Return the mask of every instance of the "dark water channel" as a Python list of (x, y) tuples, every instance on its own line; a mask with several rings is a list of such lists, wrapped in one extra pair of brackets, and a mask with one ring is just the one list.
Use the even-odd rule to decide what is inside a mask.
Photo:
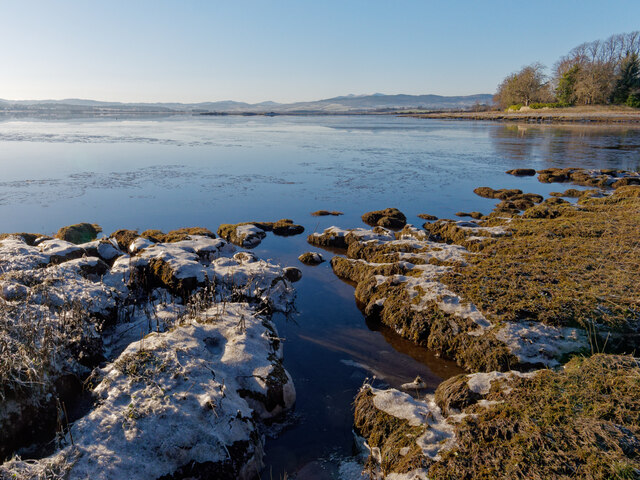
[[(214, 117), (135, 118), (119, 121), (101, 119), (33, 120), (0, 118), (0, 232), (21, 231), (51, 233), (64, 225), (85, 221), (101, 224), (106, 234), (120, 228), (168, 230), (185, 226), (203, 226), (215, 231), (220, 223), (290, 218), (306, 227), (305, 235), (285, 238), (270, 235), (255, 250), (258, 256), (301, 268), (304, 277), (296, 284), (298, 313), (293, 319), (275, 318), (280, 334), (284, 339), (285, 366), (293, 377), (297, 392), (296, 408), (277, 437), (267, 439), (263, 479), (297, 478), (318, 480), (338, 477), (338, 466), (353, 453), (351, 403), (364, 378), (396, 387), (420, 375), (433, 391), (441, 380), (461, 372), (456, 366), (398, 337), (393, 331), (366, 323), (353, 297), (353, 287), (334, 277), (328, 262), (314, 267), (302, 265), (296, 257), (312, 248), (306, 242), (306, 234), (332, 226), (361, 227), (360, 215), (366, 211), (393, 206), (403, 210), (411, 223), (422, 225), (416, 214), (424, 212), (451, 219), (456, 211), (489, 211), (495, 202), (473, 195), (474, 187), (515, 188), (543, 194), (567, 188), (503, 174), (508, 169), (576, 166), (640, 169), (640, 130), (626, 127), (578, 127), (524, 126), (372, 116), (366, 117)], [(345, 216), (315, 218), (308, 213), (318, 209), (341, 210)], [(334, 254), (323, 252), (327, 261)]]

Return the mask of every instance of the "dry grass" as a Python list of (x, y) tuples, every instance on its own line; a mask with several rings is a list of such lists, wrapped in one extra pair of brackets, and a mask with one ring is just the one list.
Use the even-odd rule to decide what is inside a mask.
[(637, 479), (640, 475), (640, 368), (635, 358), (609, 355), (596, 355), (590, 358), (573, 358), (561, 372), (543, 371), (532, 378), (519, 378), (510, 383), (511, 390), (501, 390), (495, 382), (487, 399), (503, 402), (489, 407), (471, 406), (464, 411), (475, 415), (466, 417), (456, 428), (457, 447), (443, 455), (443, 460), (434, 464), (429, 471), (431, 479), (565, 479), (573, 478), (596, 479)]
[(610, 197), (598, 199), (583, 198), (579, 210), (566, 204), (552, 205), (543, 204), (525, 212), (525, 217), (534, 210), (544, 208), (552, 210), (552, 214), (542, 215), (538, 218), (516, 218), (507, 226), (513, 233), (488, 245), (478, 255), (470, 256), (468, 267), (458, 267), (440, 279), (457, 293), (473, 302), (476, 306), (495, 320), (533, 320), (555, 325), (590, 326), (594, 322), (615, 328), (630, 327), (635, 329), (640, 318), (640, 284), (637, 277), (640, 272), (640, 187), (621, 187)]

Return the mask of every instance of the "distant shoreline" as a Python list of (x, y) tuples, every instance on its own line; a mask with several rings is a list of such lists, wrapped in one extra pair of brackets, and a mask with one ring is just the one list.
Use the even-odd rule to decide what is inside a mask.
[(98, 118), (109, 119), (150, 117), (148, 118), (169, 117), (274, 117), (278, 116), (295, 117), (338, 117), (361, 116), (388, 116), (443, 120), (484, 121), (503, 123), (514, 123), (568, 125), (581, 125), (640, 126), (640, 110), (618, 107), (594, 106), (596, 107), (576, 107), (553, 109), (542, 109), (512, 112), (498, 111), (473, 112), (469, 111), (415, 110), (376, 110), (333, 112), (312, 111), (264, 112), (244, 112), (240, 111), (228, 112), (202, 111), (133, 111), (109, 109), (99, 110), (77, 110), (73, 111), (57, 110), (0, 110), (0, 118), (8, 118), (25, 119), (30, 118), (43, 119)]
[(510, 123), (515, 122), (523, 123), (558, 124), (609, 124), (614, 125), (619, 124), (632, 125), (636, 124), (640, 125), (640, 110), (615, 107), (569, 107), (571, 108), (543, 109), (511, 112), (499, 111), (475, 112), (434, 112), (398, 114), (404, 116), (418, 118), (462, 120), (485, 121), (490, 121)]

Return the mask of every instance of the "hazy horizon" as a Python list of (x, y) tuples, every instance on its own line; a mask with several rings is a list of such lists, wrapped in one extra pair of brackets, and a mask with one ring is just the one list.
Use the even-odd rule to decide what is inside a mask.
[(466, 95), (442, 95), (435, 93), (427, 93), (409, 94), (405, 93), (389, 94), (381, 92), (375, 92), (373, 93), (355, 94), (351, 93), (332, 97), (322, 98), (312, 98), (291, 102), (278, 102), (268, 99), (251, 102), (247, 102), (240, 99), (228, 98), (217, 100), (204, 100), (189, 102), (184, 102), (168, 100), (160, 101), (135, 101), (107, 100), (96, 98), (82, 98), (76, 97), (54, 98), (28, 98), (20, 99), (0, 97), (0, 101), (15, 102), (36, 102), (43, 103), (50, 102), (81, 101), (107, 103), (140, 104), (183, 104), (187, 105), (192, 104), (210, 103), (233, 102), (253, 104), (270, 103), (286, 104), (291, 103), (308, 103), (337, 98), (352, 98), (376, 96), (391, 96), (398, 95), (421, 96), (463, 97), (468, 97), (480, 95), (490, 95), (493, 93), (485, 92), (478, 92)]
[(604, 3), (593, 0), (580, 3), (541, 1), (531, 5), (501, 0), (487, 4), (472, 1), (444, 2), (325, 1), (320, 3), (289, 0), (269, 3), (251, 0), (237, 4), (199, 1), (179, 2), (142, 0), (134, 3), (121, 0), (106, 3), (67, 1), (26, 0), (0, 4), (0, 14), (4, 20), (0, 39), (5, 46), (0, 77), (0, 98), (15, 100), (94, 99), (107, 102), (140, 103), (192, 103), (225, 101), (294, 103), (367, 92), (394, 94), (460, 96), (494, 92), (500, 80), (523, 65), (539, 60), (550, 68), (556, 59), (581, 43), (637, 29), (640, 3), (623, 0)]

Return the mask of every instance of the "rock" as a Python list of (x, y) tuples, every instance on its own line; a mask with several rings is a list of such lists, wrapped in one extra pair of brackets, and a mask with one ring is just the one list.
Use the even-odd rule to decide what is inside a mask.
[(51, 237), (46, 236), (39, 234), (30, 233), (26, 233), (22, 232), (23, 233), (6, 233), (0, 234), (0, 241), (12, 237), (18, 237), (26, 244), (30, 246), (36, 246), (37, 241), (41, 241), (45, 239), (50, 239)]
[(140, 236), (130, 243), (128, 251), (133, 255), (134, 255), (142, 250), (155, 244), (155, 243), (147, 238)]
[(516, 168), (518, 169), (513, 169), (506, 171), (506, 173), (511, 175), (518, 176), (533, 176), (537, 173), (534, 169), (520, 168)]
[(438, 220), (438, 217), (428, 214), (418, 214), (417, 217), (423, 219), (423, 220), (432, 221)]
[(382, 210), (368, 212), (362, 215), (363, 222), (371, 226), (380, 226), (385, 228), (400, 229), (406, 225), (406, 218), (404, 214), (396, 208), (389, 208)]
[(218, 230), (218, 235), (223, 238), (237, 245), (247, 248), (253, 248), (260, 244), (262, 240), (266, 237), (265, 229), (259, 227), (254, 223), (241, 223), (237, 224), (221, 224)]
[(134, 240), (139, 237), (139, 236), (136, 230), (121, 229), (111, 233), (109, 237), (115, 239), (118, 245), (121, 250), (127, 252), (129, 251), (129, 247)]
[(307, 252), (297, 257), (301, 262), (308, 265), (317, 265), (325, 261), (321, 253), (315, 252)]
[(302, 277), (302, 273), (298, 268), (294, 267), (285, 267), (283, 270), (285, 278), (291, 282), (295, 282), (299, 281)]
[(67, 241), (74, 244), (81, 244), (89, 242), (96, 239), (98, 233), (102, 232), (102, 228), (96, 224), (80, 223), (60, 228), (55, 236), (56, 238)]
[(284, 236), (290, 236), (300, 234), (304, 232), (304, 227), (300, 225), (294, 224), (292, 220), (288, 219), (282, 219), (272, 224), (272, 230), (275, 235)]
[(312, 212), (311, 215), (314, 216), (338, 216), (343, 215), (343, 212), (337, 211), (317, 210), (319, 211)]
[(479, 187), (474, 189), (474, 193), (482, 197), (487, 198), (506, 200), (510, 199), (515, 196), (522, 195), (522, 191), (518, 189), (503, 189), (495, 190), (489, 187)]
[(456, 212), (455, 215), (459, 217), (465, 217), (467, 216), (476, 219), (481, 219), (484, 215), (480, 212), (475, 211), (470, 213), (464, 212)]
[(211, 238), (216, 238), (216, 235), (207, 228), (199, 227), (187, 227), (183, 228), (172, 230), (167, 233), (166, 234), (159, 230), (146, 230), (140, 234), (140, 236), (148, 239), (154, 243), (172, 243), (185, 240), (189, 240), (194, 236), (205, 236)]
[(122, 255), (124, 253), (117, 247), (117, 243), (115, 240), (105, 239), (91, 241), (90, 242), (77, 245), (84, 250), (88, 256), (98, 257), (107, 263), (112, 264), (118, 256)]

